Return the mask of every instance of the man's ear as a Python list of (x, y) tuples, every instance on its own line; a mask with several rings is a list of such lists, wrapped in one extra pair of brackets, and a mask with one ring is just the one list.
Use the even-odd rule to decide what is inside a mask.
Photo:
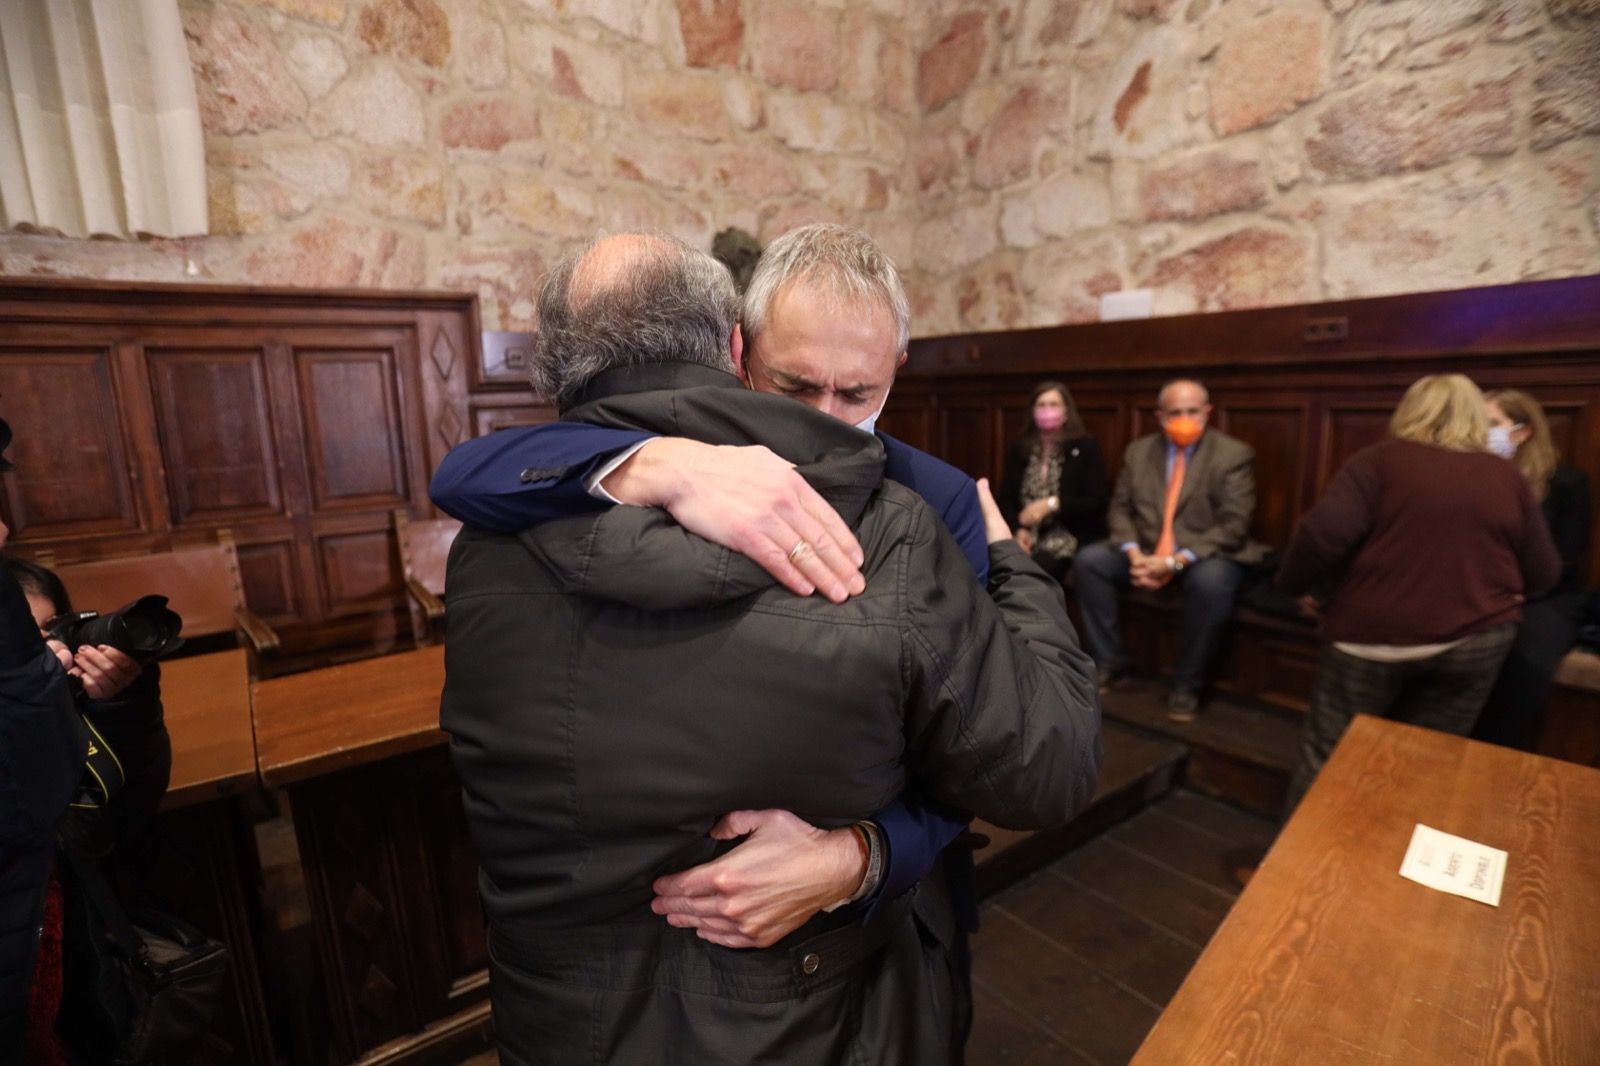
[(744, 360), (744, 340), (740, 324), (735, 323), (730, 335), (729, 346), (731, 359), (737, 376), (749, 386), (749, 382)]
[(905, 365), (908, 360), (908, 351), (901, 351), (895, 365), (897, 370)]

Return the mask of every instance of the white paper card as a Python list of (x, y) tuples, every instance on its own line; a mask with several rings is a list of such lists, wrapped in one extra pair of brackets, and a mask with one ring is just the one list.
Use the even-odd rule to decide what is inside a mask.
[(1100, 319), (1104, 322), (1144, 318), (1151, 318), (1153, 310), (1153, 289), (1135, 289), (1101, 294), (1100, 300)]
[(1404, 877), (1437, 890), (1498, 906), (1508, 857), (1505, 851), (1436, 830), (1417, 823), (1399, 873)]

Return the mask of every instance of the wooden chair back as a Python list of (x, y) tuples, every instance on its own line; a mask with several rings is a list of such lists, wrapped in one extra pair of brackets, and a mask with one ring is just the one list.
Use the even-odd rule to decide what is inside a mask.
[(451, 545), (462, 527), (462, 522), (446, 517), (424, 520), (412, 520), (404, 511), (396, 510), (393, 517), (403, 574), (407, 590), (414, 638), (420, 646), (431, 643), (436, 627), (444, 620), (445, 610), (443, 599), (446, 566)]
[(219, 542), (141, 556), (130, 556), (60, 564), (41, 556), (40, 562), (54, 569), (65, 585), (76, 610), (112, 611), (150, 593), (167, 596), (170, 607), (183, 618), (182, 634), (189, 639), (237, 631), (257, 654), (277, 648), (279, 636), (246, 606), (235, 546), (226, 536)]

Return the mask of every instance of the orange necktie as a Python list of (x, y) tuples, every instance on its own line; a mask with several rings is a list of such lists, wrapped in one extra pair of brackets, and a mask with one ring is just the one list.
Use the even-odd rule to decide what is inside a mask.
[(1186, 466), (1185, 451), (1181, 448), (1176, 450), (1167, 484), (1162, 529), (1154, 551), (1155, 556), (1166, 556), (1174, 553), (1175, 544), (1173, 530), (1174, 517), (1183, 482)]

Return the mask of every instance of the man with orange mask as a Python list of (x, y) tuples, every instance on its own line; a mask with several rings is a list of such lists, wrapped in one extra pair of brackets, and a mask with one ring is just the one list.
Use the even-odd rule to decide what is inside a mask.
[(1196, 380), (1180, 379), (1169, 382), (1158, 393), (1157, 418), (1162, 431), (1134, 440), (1127, 449), (1108, 512), (1109, 539), (1081, 550), (1074, 565), (1075, 588), (1083, 612), (1085, 633), (1104, 689), (1127, 671), (1119, 620), (1118, 589), (1127, 586), (1155, 591), (1173, 583), (1183, 589), (1184, 609), (1182, 641), (1168, 702), (1169, 717), (1182, 722), (1195, 720), (1200, 694), (1247, 565), (1262, 560), (1267, 549), (1247, 536), (1255, 508), (1254, 451), (1242, 441), (1206, 426), (1212, 410), (1206, 388)]

